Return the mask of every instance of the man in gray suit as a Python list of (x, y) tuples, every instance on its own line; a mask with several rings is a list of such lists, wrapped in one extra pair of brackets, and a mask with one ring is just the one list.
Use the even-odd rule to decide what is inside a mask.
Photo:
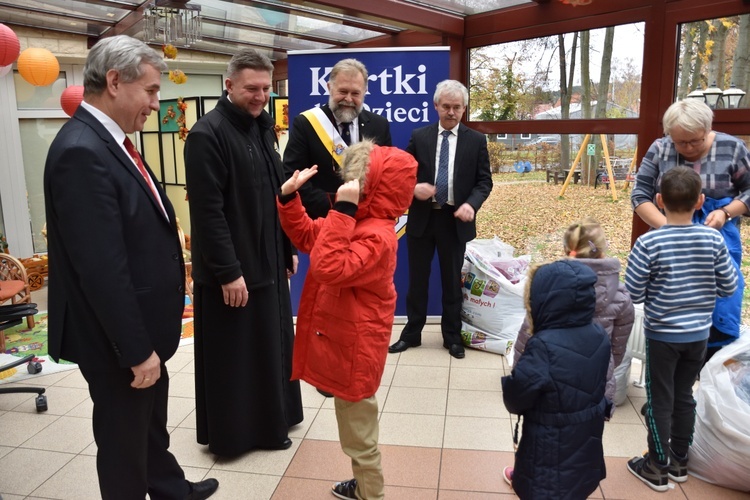
[(465, 356), (461, 338), (461, 308), (462, 304), (461, 273), (466, 243), (476, 237), (475, 215), (492, 190), (492, 182), (486, 137), (460, 123), (468, 102), (468, 91), (464, 85), (454, 80), (444, 80), (437, 85), (433, 100), (440, 122), (414, 130), (407, 149), (418, 161), (417, 181), (406, 227), (409, 270), (409, 287), (406, 300), (408, 322), (402, 331), (399, 341), (390, 346), (389, 352), (396, 353), (421, 345), (421, 333), (426, 321), (431, 262), (437, 249), (442, 287), (442, 310), (441, 327), (444, 346), (452, 356), (459, 359)]

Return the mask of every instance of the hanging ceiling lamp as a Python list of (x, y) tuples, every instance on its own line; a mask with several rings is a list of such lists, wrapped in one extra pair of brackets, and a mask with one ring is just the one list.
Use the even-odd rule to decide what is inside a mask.
[(18, 58), (20, 51), (20, 43), (18, 37), (10, 28), (3, 24), (0, 24), (0, 68), (12, 64)]
[(46, 86), (51, 84), (57, 80), (60, 68), (59, 63), (55, 56), (49, 50), (42, 48), (27, 48), (19, 55), (17, 64), (18, 70), (24, 80), (35, 86)]
[(187, 47), (201, 40), (201, 5), (190, 5), (188, 0), (156, 0), (148, 6), (144, 12), (145, 29), (144, 29), (146, 41), (157, 42), (165, 45), (169, 44)]

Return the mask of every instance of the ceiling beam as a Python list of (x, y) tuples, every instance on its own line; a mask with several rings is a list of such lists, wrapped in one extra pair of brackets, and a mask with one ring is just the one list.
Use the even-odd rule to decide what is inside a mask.
[(316, 0), (312, 1), (302, 0), (286, 0), (293, 4), (313, 5), (322, 9), (345, 14), (349, 16), (373, 20), (420, 31), (429, 31), (450, 36), (463, 36), (464, 30), (464, 17), (426, 8), (418, 5), (406, 4), (397, 0)]

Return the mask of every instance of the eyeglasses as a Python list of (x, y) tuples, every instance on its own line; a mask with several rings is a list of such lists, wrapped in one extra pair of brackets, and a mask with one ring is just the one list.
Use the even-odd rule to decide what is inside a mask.
[(673, 141), (676, 146), (685, 147), (689, 146), (692, 148), (699, 146), (705, 142), (706, 137), (705, 135), (701, 138), (688, 141), (675, 141), (673, 138)]

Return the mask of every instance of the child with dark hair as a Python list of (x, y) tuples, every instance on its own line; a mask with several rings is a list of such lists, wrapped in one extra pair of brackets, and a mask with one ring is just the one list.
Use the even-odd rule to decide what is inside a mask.
[(699, 174), (687, 167), (676, 167), (663, 174), (656, 202), (666, 215), (666, 225), (641, 235), (631, 251), (626, 272), (626, 286), (634, 303), (644, 303), (644, 332), (646, 340), (646, 376), (648, 451), (644, 456), (631, 459), (627, 465), (629, 471), (653, 490), (668, 491), (668, 478), (679, 483), (687, 480), (688, 449), (692, 439), (695, 420), (695, 403), (691, 390), (703, 364), (716, 296), (730, 296), (737, 287), (738, 277), (723, 238), (718, 231), (705, 225), (692, 223), (694, 211), (700, 209), (705, 199)]
[(525, 350), (510, 375), (502, 378), (503, 399), (508, 412), (523, 416), (523, 430), (513, 466), (503, 469), (503, 476), (521, 499), (582, 499), (594, 492), (606, 474), (602, 442), (604, 424), (610, 403), (604, 395), (611, 352), (609, 336), (595, 320), (597, 274), (589, 267), (576, 259), (564, 259), (530, 270), (526, 292), (526, 305), (530, 335)]

